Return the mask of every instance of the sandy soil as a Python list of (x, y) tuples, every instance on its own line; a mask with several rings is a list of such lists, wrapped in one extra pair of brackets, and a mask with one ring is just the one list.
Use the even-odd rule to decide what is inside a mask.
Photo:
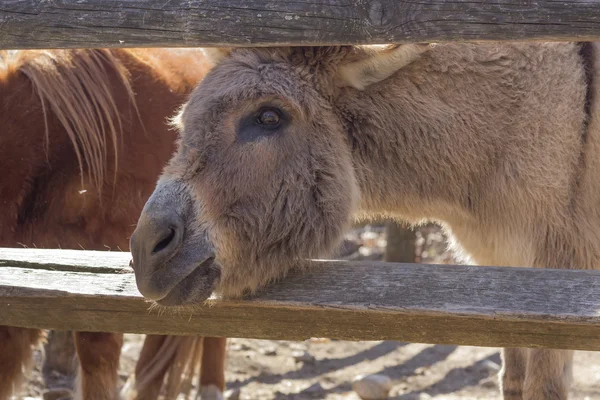
[[(390, 377), (394, 383), (390, 398), (406, 400), (429, 399), (500, 399), (496, 375), (500, 366), (499, 348), (488, 348), (442, 345), (412, 344), (388, 341), (370, 342), (349, 342), (314, 338), (303, 342), (231, 339), (228, 346), (227, 387), (231, 390), (239, 390), (239, 398), (244, 400), (265, 399), (323, 399), (332, 400), (336, 399), (355, 400), (360, 398), (351, 390), (351, 382), (357, 375), (376, 373)], [(577, 352), (575, 356), (574, 381), (571, 393), (571, 399), (600, 399), (600, 353)], [(367, 226), (350, 232), (348, 236), (356, 251), (348, 258), (361, 259), (380, 259), (385, 245), (385, 235), (381, 226)], [(453, 259), (445, 250), (444, 237), (436, 227), (428, 226), (418, 230), (417, 251), (423, 262), (447, 263)], [(143, 341), (143, 335), (126, 335), (121, 364), (120, 375), (123, 383), (132, 372)], [(20, 398), (41, 399), (42, 387), (40, 369), (42, 357), (39, 351), (36, 356), (36, 369)], [(292, 354), (304, 350), (309, 356), (303, 361), (297, 361)]]

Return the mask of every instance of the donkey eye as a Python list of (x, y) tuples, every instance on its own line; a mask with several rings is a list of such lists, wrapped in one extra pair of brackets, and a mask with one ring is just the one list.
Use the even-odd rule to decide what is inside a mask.
[(280, 123), (280, 114), (277, 110), (273, 109), (265, 109), (260, 111), (257, 117), (257, 123), (264, 127), (273, 128), (277, 127)]
[(240, 119), (237, 129), (237, 137), (240, 142), (251, 142), (263, 138), (273, 136), (282, 136), (291, 120), (290, 116), (283, 110), (276, 107), (266, 105)]

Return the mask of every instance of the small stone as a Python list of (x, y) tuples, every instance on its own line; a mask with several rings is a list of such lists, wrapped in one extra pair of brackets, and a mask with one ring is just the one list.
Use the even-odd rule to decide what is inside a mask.
[(372, 240), (377, 239), (378, 236), (376, 232), (370, 231), (365, 231), (361, 236), (362, 239), (366, 241), (368, 240)]
[(306, 344), (303, 342), (293, 342), (288, 346), (293, 350), (297, 350), (302, 351), (306, 350)]
[(397, 387), (399, 388), (398, 389), (400, 393), (404, 392), (408, 390), (409, 390), (409, 386), (405, 383), (403, 383)]
[(344, 240), (342, 243), (333, 254), (333, 258), (344, 258), (349, 256), (357, 252), (360, 246), (359, 244), (353, 241), (349, 240)]
[(306, 351), (294, 351), (293, 353), (292, 351), (292, 356), (295, 360), (297, 362), (302, 362), (308, 364), (314, 364), (316, 360), (315, 357)]
[(364, 400), (383, 400), (388, 398), (393, 383), (389, 377), (382, 375), (375, 374), (365, 376), (361, 375), (356, 377), (352, 385), (352, 388), (359, 397)]
[(226, 400), (239, 400), (241, 396), (241, 390), (238, 388), (234, 389), (231, 389), (227, 390), (224, 392), (224, 396)]
[(359, 248), (359, 252), (363, 257), (367, 257), (372, 255), (373, 254), (373, 250), (369, 247), (363, 246)]
[(320, 393), (324, 391), (324, 389), (320, 383), (318, 382), (310, 386), (302, 391), (304, 393), (309, 393), (313, 394), (316, 393)]
[(261, 354), (268, 356), (273, 356), (277, 355), (277, 349), (274, 347), (268, 347), (260, 350)]
[(234, 343), (229, 346), (229, 350), (236, 351), (247, 351), (251, 349), (248, 345), (241, 343)]
[(498, 385), (498, 380), (496, 376), (493, 376), (480, 381), (480, 386), (486, 388), (496, 388)]
[(495, 372), (493, 373), (500, 371), (501, 367), (501, 366), (494, 362), (490, 360), (484, 360), (481, 365), (484, 368), (491, 372)]

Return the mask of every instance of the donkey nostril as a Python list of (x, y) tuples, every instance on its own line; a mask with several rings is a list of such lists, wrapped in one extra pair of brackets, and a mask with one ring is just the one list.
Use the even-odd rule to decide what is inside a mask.
[(162, 239), (159, 241), (152, 251), (152, 254), (155, 254), (165, 249), (173, 240), (175, 236), (175, 229), (171, 228), (169, 228), (168, 234)]

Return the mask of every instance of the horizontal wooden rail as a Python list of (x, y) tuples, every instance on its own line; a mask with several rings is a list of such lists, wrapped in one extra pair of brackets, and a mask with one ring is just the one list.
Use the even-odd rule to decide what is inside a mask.
[(0, 5), (0, 48), (9, 49), (44, 48), (123, 47), (193, 47), (230, 45), (237, 46), (350, 44), (372, 44), (398, 42), (431, 42), (464, 40), (600, 40), (600, 0), (507, 0), (487, 1), (449, 0), (293, 0), (59, 0), (46, 1), (32, 0), (1, 0)]
[(297, 340), (313, 337), (327, 337), (349, 340), (398, 340), (411, 342), (489, 346), (513, 346), (600, 350), (600, 272), (538, 269), (355, 262), (315, 261), (315, 269), (308, 273), (292, 275), (251, 298), (237, 301), (217, 301), (211, 306), (199, 306), (193, 310), (153, 310), (138, 292), (129, 266), (129, 253), (55, 250), (0, 249), (0, 324), (48, 329), (175, 334)]

